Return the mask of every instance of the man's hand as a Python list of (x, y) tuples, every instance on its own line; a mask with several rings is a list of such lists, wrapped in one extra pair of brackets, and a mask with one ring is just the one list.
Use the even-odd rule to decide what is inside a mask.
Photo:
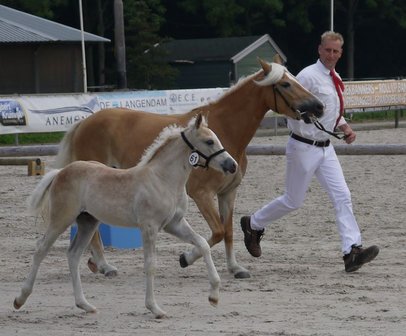
[(348, 124), (344, 124), (344, 125), (339, 126), (339, 128), (344, 134), (344, 141), (348, 144), (350, 144), (355, 141), (356, 138), (356, 134)]

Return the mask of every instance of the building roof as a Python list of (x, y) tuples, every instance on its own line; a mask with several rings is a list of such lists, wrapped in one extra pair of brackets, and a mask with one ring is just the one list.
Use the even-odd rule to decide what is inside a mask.
[[(42, 18), (1, 5), (0, 6), (0, 43), (36, 43), (59, 42), (81, 42), (81, 30), (64, 25)], [(84, 40), (87, 42), (109, 42), (111, 40), (89, 33), (84, 32)]]
[(252, 36), (236, 37), (218, 38), (198, 39), (176, 40), (166, 42), (161, 45), (168, 53), (167, 60), (173, 62), (187, 62), (206, 61), (229, 60), (235, 63), (257, 48), (265, 43), (270, 43), (273, 48), (278, 52), (284, 61), (286, 61), (286, 57), (270, 36), (266, 34), (262, 36)]

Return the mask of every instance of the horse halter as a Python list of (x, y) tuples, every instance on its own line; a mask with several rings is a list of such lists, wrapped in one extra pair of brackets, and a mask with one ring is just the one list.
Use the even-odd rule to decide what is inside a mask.
[(291, 105), (287, 99), (282, 93), (276, 86), (277, 83), (276, 83), (272, 85), (272, 86), (274, 94), (275, 108), (276, 112), (278, 112), (277, 103), (277, 94), (276, 96), (277, 92), (282, 99), (283, 99), (286, 104), (296, 115), (298, 120), (300, 120), (302, 117), (306, 112), (307, 111), (301, 112), (300, 110), (296, 109)]
[(192, 148), (192, 154), (194, 153), (198, 154), (199, 157), (202, 157), (206, 160), (205, 165), (202, 165), (197, 162), (193, 164), (191, 163), (193, 167), (201, 167), (207, 169), (208, 169), (210, 161), (216, 156), (226, 151), (224, 148), (221, 149), (214, 153), (209, 156), (206, 155), (201, 152), (193, 146), (187, 138), (183, 131), (181, 133), (182, 138), (191, 150)]
[[(302, 119), (302, 115), (306, 114), (306, 111), (302, 112), (299, 110), (294, 108), (289, 102), (279, 89), (276, 87), (276, 83), (272, 85), (274, 94), (275, 107), (276, 113), (277, 111), (277, 98), (276, 94), (278, 93), (279, 95), (293, 112), (296, 113), (298, 120)], [(315, 116), (307, 116), (319, 130), (323, 131), (336, 138), (341, 140), (346, 138), (346, 136), (340, 136), (338, 132), (332, 132), (327, 130), (318, 120)]]

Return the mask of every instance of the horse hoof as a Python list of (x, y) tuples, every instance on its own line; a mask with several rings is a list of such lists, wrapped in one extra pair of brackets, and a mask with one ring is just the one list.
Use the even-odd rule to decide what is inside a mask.
[(180, 264), (180, 265), (182, 268), (186, 268), (188, 265), (188, 264), (185, 257), (184, 253), (183, 252), (180, 256), (179, 260)]
[(96, 263), (93, 262), (91, 258), (89, 258), (87, 265), (88, 263), (88, 268), (92, 271), (90, 272), (97, 273), (98, 273), (98, 268), (96, 264)]
[(159, 313), (155, 314), (155, 319), (166, 319), (168, 317), (166, 313), (167, 312), (161, 312), (163, 313)]
[(217, 307), (218, 303), (218, 299), (217, 298), (209, 297), (209, 302), (212, 306)]
[(235, 273), (234, 276), (236, 279), (246, 279), (251, 277), (249, 272), (245, 271), (242, 271)]
[(14, 308), (18, 310), (19, 309), (22, 307), (22, 304), (19, 304), (16, 298), (13, 303)]
[(87, 313), (92, 314), (96, 314), (97, 312), (97, 308), (87, 303), (79, 303), (81, 304), (76, 304), (76, 307), (83, 310)]
[(111, 270), (109, 271), (104, 273), (105, 276), (108, 277), (112, 278), (117, 276), (118, 275), (118, 271), (116, 270)]

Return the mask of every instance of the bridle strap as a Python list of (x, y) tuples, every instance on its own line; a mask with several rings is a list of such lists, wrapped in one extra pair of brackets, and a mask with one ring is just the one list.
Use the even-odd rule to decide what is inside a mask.
[(276, 84), (273, 84), (272, 86), (274, 94), (275, 108), (275, 112), (280, 113), (278, 112), (277, 101), (277, 97), (276, 93), (278, 93), (281, 98), (283, 99), (286, 104), (297, 116), (298, 120), (300, 120), (303, 114), (307, 113), (306, 112), (302, 112), (298, 110), (293, 108), (293, 107), (282, 93), (277, 87)]
[(202, 165), (198, 163), (195, 164), (194, 167), (198, 166), (203, 168), (208, 169), (210, 161), (216, 156), (226, 151), (224, 148), (221, 149), (214, 153), (209, 156), (206, 155), (201, 152), (193, 146), (187, 138), (184, 132), (182, 130), (181, 135), (181, 136), (184, 141), (192, 151), (197, 153), (199, 156), (204, 158), (206, 162), (205, 161), (205, 165)]
[(314, 120), (313, 121), (314, 125), (320, 130), (325, 132), (334, 137), (341, 140), (346, 138), (347, 137), (346, 135), (340, 136), (338, 132), (333, 132), (326, 130), (324, 126), (316, 119)]
[[(277, 98), (276, 93), (278, 93), (281, 98), (282, 98), (289, 108), (297, 114), (299, 119), (301, 119), (302, 115), (306, 113), (307, 112), (302, 112), (293, 108), (286, 98), (282, 93), (276, 86), (276, 84), (272, 85), (274, 93), (275, 108), (276, 112), (278, 112), (277, 105)], [(328, 131), (317, 119), (313, 117), (311, 119), (316, 127), (320, 130), (325, 132), (334, 137), (341, 140), (346, 138), (346, 135), (340, 136), (339, 133), (335, 132)]]

